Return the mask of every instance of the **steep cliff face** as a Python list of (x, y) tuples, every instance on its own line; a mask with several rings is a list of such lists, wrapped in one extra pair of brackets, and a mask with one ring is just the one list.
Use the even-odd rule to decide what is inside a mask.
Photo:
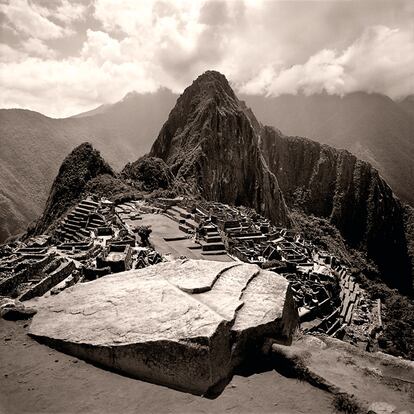
[(178, 189), (201, 195), (209, 200), (214, 200), (232, 204), (249, 206), (264, 214), (276, 223), (289, 224), (288, 212), (276, 178), (269, 170), (259, 148), (255, 127), (256, 121), (253, 114), (248, 112), (244, 106), (237, 98), (224, 76), (217, 72), (208, 71), (195, 80), (191, 86), (187, 88), (177, 101), (176, 105), (170, 114), (151, 150), (150, 155), (164, 160), (170, 167), (175, 176), (175, 184)]
[(388, 283), (404, 291), (411, 289), (412, 280), (409, 257), (407, 253), (407, 242), (404, 230), (403, 211), (401, 203), (394, 196), (390, 188), (371, 165), (358, 159), (347, 151), (335, 149), (304, 138), (283, 136), (280, 132), (269, 127), (263, 127), (261, 137), (261, 147), (270, 169), (276, 176), (288, 206), (299, 208), (306, 213), (329, 219), (331, 223), (337, 227), (350, 246), (367, 252), (368, 257), (374, 260)]
[(88, 182), (99, 175), (104, 174), (114, 175), (112, 168), (105, 162), (98, 151), (94, 149), (90, 143), (83, 143), (74, 149), (64, 160), (54, 181), (42, 216), (38, 221), (34, 230), (35, 233), (40, 233), (46, 230), (54, 220), (60, 216), (71, 206), (77, 201)]
[(401, 102), (397, 102), (384, 95), (374, 93), (354, 92), (341, 97), (324, 93), (307, 96), (300, 93), (296, 95), (282, 95), (277, 97), (261, 96), (249, 96), (245, 95), (239, 98), (246, 100), (247, 105), (251, 106), (257, 117), (263, 124), (276, 127), (289, 136), (304, 136), (321, 143), (326, 144), (338, 149), (346, 149), (359, 158), (370, 163), (373, 167), (377, 169), (399, 198), (414, 205), (414, 193), (412, 189), (414, 180), (414, 121), (413, 112), (409, 109), (414, 107), (414, 101), (408, 97)]

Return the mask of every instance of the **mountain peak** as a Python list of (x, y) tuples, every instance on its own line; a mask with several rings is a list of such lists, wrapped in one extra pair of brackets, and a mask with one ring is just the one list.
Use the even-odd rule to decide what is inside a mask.
[(78, 174), (87, 174), (96, 175), (96, 172), (100, 171), (101, 168), (105, 169), (105, 172), (113, 174), (112, 170), (109, 166), (103, 159), (99, 151), (95, 149), (90, 142), (83, 142), (73, 149), (70, 154), (66, 157), (61, 166), (59, 170), (59, 175), (68, 171), (72, 171), (73, 166), (74, 167), (82, 167), (82, 170), (73, 171), (74, 173)]
[(163, 86), (162, 86), (157, 89), (153, 91), (144, 92), (140, 92), (135, 90), (132, 90), (126, 93), (121, 100), (111, 105), (116, 105), (122, 103), (127, 103), (131, 101), (141, 100), (145, 97), (155, 96), (158, 95), (160, 96), (165, 95), (170, 95), (174, 93), (170, 89)]
[(194, 194), (199, 194), (208, 200), (220, 201), (225, 203), (252, 207), (278, 224), (287, 224), (289, 219), (287, 210), (275, 176), (270, 172), (261, 153), (258, 143), (258, 135), (255, 127), (257, 122), (252, 114), (247, 114), (246, 108), (237, 98), (224, 75), (214, 71), (207, 71), (196, 79), (182, 94), (170, 114), (151, 150), (150, 155), (164, 160), (175, 175), (176, 189)]
[(91, 143), (85, 142), (75, 148), (64, 160), (55, 179), (50, 192), (43, 215), (37, 223), (35, 233), (41, 233), (46, 229), (71, 206), (77, 201), (85, 187), (86, 183), (97, 176), (103, 174), (115, 175), (112, 169), (101, 156), (100, 152), (94, 149)]
[(186, 102), (189, 100), (195, 100), (199, 103), (203, 103), (205, 105), (213, 104), (223, 109), (232, 110), (237, 110), (239, 106), (239, 101), (225, 76), (219, 72), (210, 70), (197, 77), (190, 86), (185, 89), (178, 102)]
[(226, 77), (221, 73), (217, 71), (212, 70), (208, 70), (202, 74), (197, 77), (193, 82), (187, 89), (191, 89), (192, 87), (197, 86), (202, 87), (207, 90), (213, 90), (217, 91), (221, 89), (231, 96), (236, 98), (234, 93)]

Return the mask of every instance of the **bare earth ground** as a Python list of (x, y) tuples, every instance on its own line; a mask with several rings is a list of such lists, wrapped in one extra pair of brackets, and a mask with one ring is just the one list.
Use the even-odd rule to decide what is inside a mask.
[(306, 383), (284, 377), (274, 371), (270, 371), (245, 377), (236, 375), (218, 399), (212, 400), (183, 393), (109, 372), (40, 344), (26, 335), (26, 321), (11, 322), (0, 319), (0, 412), (5, 414), (40, 413), (244, 413), (334, 413), (331, 403), (333, 396)]

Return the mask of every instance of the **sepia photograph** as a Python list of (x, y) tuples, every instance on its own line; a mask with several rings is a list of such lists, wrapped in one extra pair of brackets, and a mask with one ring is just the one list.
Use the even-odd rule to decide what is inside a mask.
[(414, 414), (414, 0), (0, 0), (0, 414)]

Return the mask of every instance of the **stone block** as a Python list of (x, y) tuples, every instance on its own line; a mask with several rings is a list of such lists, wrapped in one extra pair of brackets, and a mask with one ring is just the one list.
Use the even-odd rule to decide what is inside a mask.
[(30, 335), (60, 350), (116, 371), (138, 378), (188, 392), (202, 395), (222, 390), (230, 379), (235, 368), (249, 357), (251, 351), (260, 347), (267, 336), (289, 343), (297, 323), (297, 313), (287, 280), (278, 274), (263, 270), (255, 265), (198, 260), (179, 260), (103, 277), (95, 281), (75, 285), (55, 296), (40, 298), (36, 303), (37, 312), (30, 327)]

